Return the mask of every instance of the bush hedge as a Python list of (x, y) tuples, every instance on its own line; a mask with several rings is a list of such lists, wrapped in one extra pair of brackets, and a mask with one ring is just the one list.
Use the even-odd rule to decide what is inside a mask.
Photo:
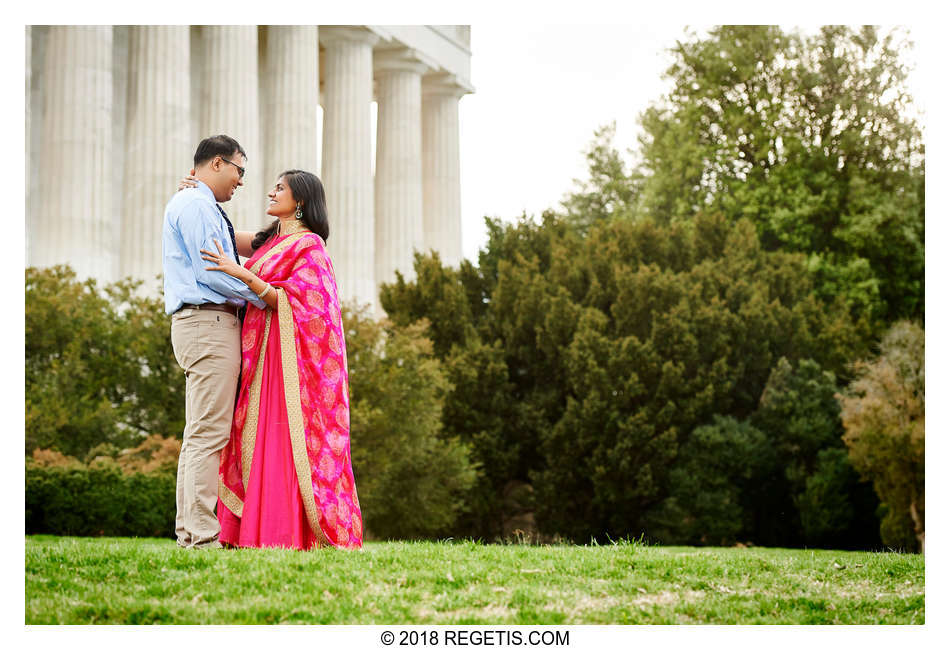
[(99, 459), (88, 465), (75, 464), (68, 466), (43, 466), (29, 459), (26, 463), (25, 517), (27, 534), (43, 534), (93, 536), (106, 536), (171, 537), (175, 532), (175, 474), (167, 471), (124, 473), (112, 459)]

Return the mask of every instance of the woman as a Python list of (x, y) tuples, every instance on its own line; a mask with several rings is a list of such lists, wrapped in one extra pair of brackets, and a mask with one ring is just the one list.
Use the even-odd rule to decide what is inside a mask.
[(278, 219), (251, 239), (250, 233), (237, 233), (239, 251), (249, 246), (253, 253), (243, 268), (221, 251), (201, 251), (204, 259), (215, 264), (207, 268), (226, 273), (247, 283), (268, 306), (263, 310), (248, 304), (242, 331), (242, 373), (230, 440), (220, 459), (218, 513), (222, 544), (246, 547), (281, 547), (307, 549), (328, 544), (349, 549), (362, 547), (362, 518), (352, 472), (349, 442), (348, 372), (339, 301), (333, 268), (325, 247), (329, 229), (324, 189), (316, 175), (300, 170), (284, 171), (271, 193), (267, 213)]

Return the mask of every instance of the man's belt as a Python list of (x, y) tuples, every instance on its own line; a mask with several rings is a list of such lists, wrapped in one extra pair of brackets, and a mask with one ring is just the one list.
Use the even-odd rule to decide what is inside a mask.
[(193, 309), (219, 311), (229, 313), (237, 317), (239, 308), (234, 305), (228, 304), (218, 304), (210, 303), (194, 304), (186, 303), (182, 305), (181, 309)]

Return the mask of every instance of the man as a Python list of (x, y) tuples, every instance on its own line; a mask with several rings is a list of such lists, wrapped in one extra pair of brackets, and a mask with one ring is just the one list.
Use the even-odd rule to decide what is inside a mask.
[(208, 262), (202, 259), (200, 249), (217, 251), (215, 241), (220, 242), (225, 252), (238, 260), (233, 227), (218, 203), (230, 200), (238, 187), (243, 185), (246, 155), (239, 143), (225, 134), (201, 140), (193, 157), (197, 187), (181, 190), (167, 203), (163, 226), (163, 258), (165, 309), (171, 317), (171, 338), (175, 355), (186, 376), (186, 422), (177, 473), (176, 513), (176, 533), (178, 545), (183, 548), (221, 548), (218, 538), (220, 527), (215, 515), (220, 451), (228, 442), (241, 359), (241, 327), (239, 312), (247, 300), (263, 309), (264, 304), (244, 283), (224, 273), (207, 271)]

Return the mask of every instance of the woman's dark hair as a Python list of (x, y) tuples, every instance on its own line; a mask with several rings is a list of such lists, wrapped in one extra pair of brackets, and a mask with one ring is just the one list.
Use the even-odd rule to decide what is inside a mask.
[[(283, 177), (291, 192), (293, 199), (301, 205), (302, 216), (301, 220), (308, 229), (317, 234), (326, 242), (329, 235), (329, 225), (325, 191), (321, 181), (317, 176), (309, 172), (294, 169), (283, 172), (278, 178)], [(251, 245), (254, 251), (276, 234), (280, 220), (276, 220), (256, 234)]]

